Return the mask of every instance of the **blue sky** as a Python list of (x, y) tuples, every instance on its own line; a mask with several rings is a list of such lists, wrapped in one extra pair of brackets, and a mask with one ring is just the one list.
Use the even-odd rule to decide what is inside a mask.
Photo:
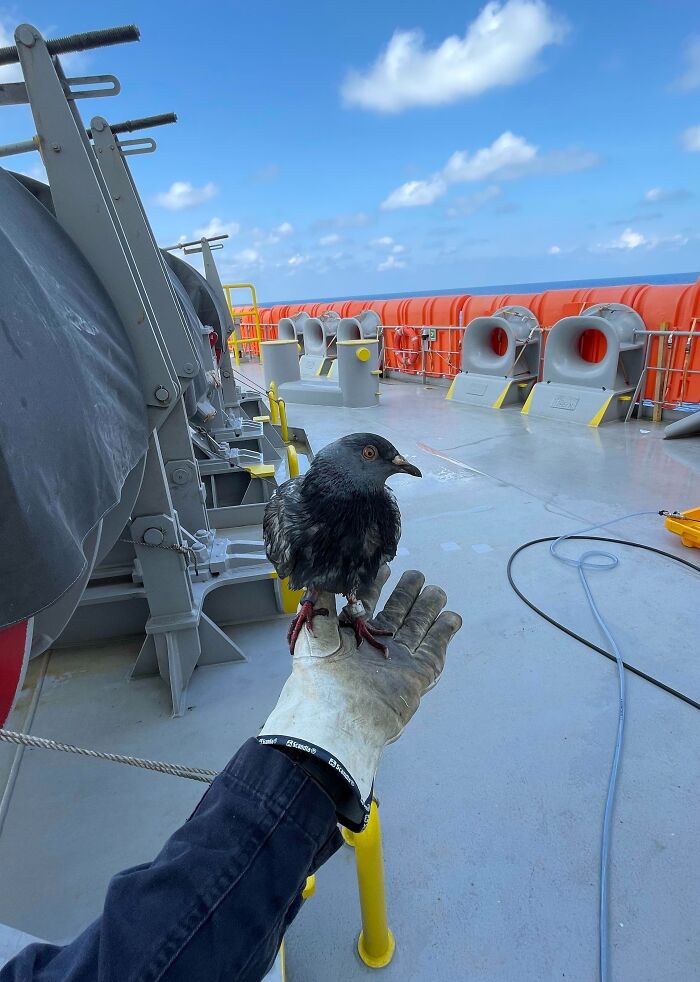
[[(491, 284), (680, 272), (700, 269), (700, 8), (696, 0), (551, 0), (508, 0), (504, 3), (396, 0), (340, 4), (311, 1), (195, 5), (190, 2), (148, 3), (0, 2), (0, 45), (10, 43), (14, 25), (29, 20), (49, 36), (134, 21), (142, 30), (142, 42), (84, 54), (69, 62), (72, 73), (114, 72), (124, 85), (119, 98), (80, 103), (85, 120), (98, 113), (114, 120), (175, 110), (179, 124), (153, 133), (160, 145), (155, 155), (132, 158), (132, 168), (160, 244), (220, 229), (232, 232), (219, 258), (225, 280), (254, 280), (263, 300), (438, 290)], [(0, 114), (2, 143), (32, 136), (32, 121), (27, 107), (8, 107)], [(14, 166), (31, 172), (38, 160), (14, 158)]]

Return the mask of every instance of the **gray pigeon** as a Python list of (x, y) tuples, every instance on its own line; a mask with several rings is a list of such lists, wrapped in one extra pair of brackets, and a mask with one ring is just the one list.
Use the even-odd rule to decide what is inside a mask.
[(389, 441), (371, 432), (347, 435), (323, 448), (316, 456), (305, 474), (286, 482), (276, 489), (266, 506), (263, 522), (263, 532), (267, 556), (281, 578), (288, 577), (291, 589), (305, 590), (300, 610), (290, 627), (288, 638), (291, 652), (304, 623), (312, 630), (313, 616), (329, 613), (314, 607), (319, 591), (343, 595), (349, 602), (348, 612), (359, 645), (363, 639), (386, 654), (386, 647), (374, 637), (386, 633), (369, 627), (363, 617), (364, 609), (357, 597), (363, 587), (373, 583), (382, 564), (394, 558), (401, 532), (401, 518), (396, 500), (384, 483), (392, 474), (403, 473), (421, 477), (420, 470), (404, 458)]

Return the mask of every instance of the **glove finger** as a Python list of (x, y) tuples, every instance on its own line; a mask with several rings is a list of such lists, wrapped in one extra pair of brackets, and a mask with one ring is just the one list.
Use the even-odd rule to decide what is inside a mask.
[(430, 585), (423, 590), (415, 601), (408, 615), (396, 635), (395, 640), (401, 642), (407, 646), (411, 652), (415, 652), (436, 620), (447, 601), (446, 592), (439, 587)]
[(395, 634), (403, 624), (416, 599), (420, 593), (425, 581), (424, 575), (420, 571), (410, 570), (403, 573), (382, 611), (375, 617), (373, 622), (375, 626), (381, 629), (388, 630)]
[(385, 562), (380, 568), (376, 578), (372, 584), (363, 587), (358, 593), (358, 597), (362, 602), (366, 610), (368, 619), (372, 617), (382, 590), (390, 575), (390, 568)]
[(415, 659), (419, 661), (426, 669), (429, 676), (429, 687), (438, 679), (443, 670), (448, 646), (452, 638), (462, 626), (462, 618), (457, 614), (451, 611), (443, 611), (429, 630), (414, 655)]

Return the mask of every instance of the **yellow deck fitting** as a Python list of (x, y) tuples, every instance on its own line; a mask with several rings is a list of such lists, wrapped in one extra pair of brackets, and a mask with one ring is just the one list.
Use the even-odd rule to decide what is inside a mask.
[(289, 443), (286, 448), (287, 454), (287, 460), (289, 477), (290, 479), (299, 476), (299, 467), (298, 456), (295, 448)]
[(263, 415), (259, 416), (252, 417), (254, 422), (265, 423), (271, 423), (270, 415)]
[(700, 548), (700, 507), (681, 512), (679, 517), (670, 515), (665, 518), (665, 525), (667, 529), (675, 534), (679, 535), (684, 546), (691, 547)]
[(456, 376), (452, 381), (445, 398), (447, 399), (445, 400), (451, 400), (453, 395), (453, 391), (456, 383)]
[(279, 425), (280, 420), (279, 415), (279, 411), (277, 399), (277, 388), (275, 382), (270, 382), (269, 390), (268, 394), (270, 407), (270, 418), (273, 425)]
[(292, 590), (289, 586), (288, 578), (280, 579), (274, 570), (270, 575), (271, 579), (279, 579), (279, 595), (283, 613), (288, 614), (294, 614), (297, 610), (304, 592), (303, 590)]
[(277, 406), (282, 439), (285, 443), (289, 443), (289, 435), (286, 412), (286, 405), (283, 399), (277, 399)]
[(387, 919), (380, 820), (376, 801), (372, 801), (369, 821), (364, 831), (353, 835), (362, 921), (362, 928), (357, 943), (357, 949), (361, 959), (369, 968), (382, 968), (389, 964), (395, 952), (395, 940), (388, 926)]
[(304, 888), (302, 892), (302, 897), (305, 901), (315, 894), (316, 886), (316, 878), (314, 873), (307, 878)]
[(367, 362), (370, 358), (371, 354), (369, 349), (365, 347), (359, 347), (355, 353), (358, 360), (363, 362)]
[(264, 464), (255, 464), (243, 467), (243, 469), (250, 473), (252, 477), (264, 479), (265, 478), (274, 478), (275, 474), (275, 467), (271, 464)]

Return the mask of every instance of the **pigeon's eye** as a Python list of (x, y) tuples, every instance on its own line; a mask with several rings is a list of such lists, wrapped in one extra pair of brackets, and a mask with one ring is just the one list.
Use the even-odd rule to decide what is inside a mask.
[(378, 456), (378, 452), (376, 447), (372, 445), (367, 445), (362, 451), (362, 455), (364, 459), (369, 460), (375, 460)]

